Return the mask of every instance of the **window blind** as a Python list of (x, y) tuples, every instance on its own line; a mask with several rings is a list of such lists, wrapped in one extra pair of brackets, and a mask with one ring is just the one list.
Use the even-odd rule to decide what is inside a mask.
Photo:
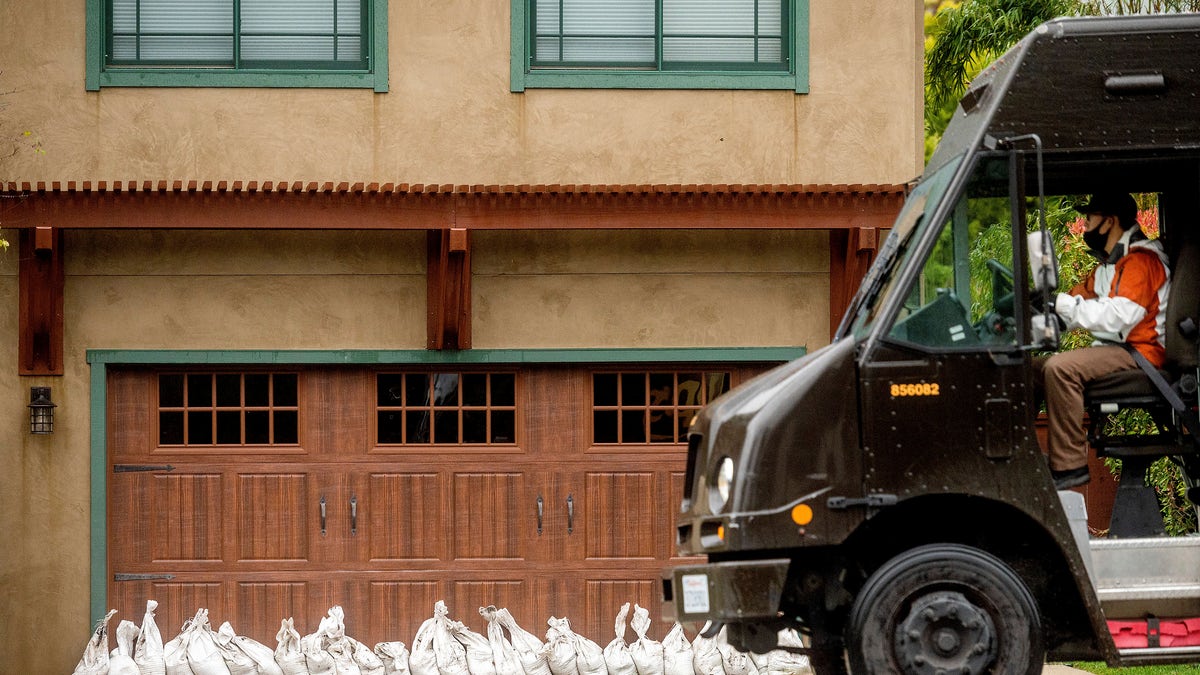
[(785, 0), (529, 0), (533, 7), (532, 61), (534, 66), (551, 67), (575, 66), (652, 67), (669, 67), (673, 64), (773, 64), (786, 68), (786, 33)]
[(243, 67), (258, 62), (282, 62), (355, 67), (365, 60), (364, 26), (366, 19), (363, 0), (111, 0), (110, 63), (117, 64)]

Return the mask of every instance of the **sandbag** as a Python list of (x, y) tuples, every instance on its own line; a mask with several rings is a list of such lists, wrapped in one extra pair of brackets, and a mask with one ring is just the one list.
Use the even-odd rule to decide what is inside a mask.
[(108, 675), (140, 675), (140, 671), (132, 657), (121, 654), (113, 654), (110, 659)]
[(118, 626), (116, 633), (116, 647), (111, 654), (109, 664), (108, 675), (140, 675), (140, 671), (133, 658), (134, 647), (141, 630), (132, 621), (122, 620)]
[(376, 643), (374, 652), (383, 665), (383, 675), (409, 675), (410, 671), (409, 664), (409, 653), (405, 643), (398, 641)]
[(626, 630), (626, 618), (630, 609), (630, 602), (622, 605), (616, 616), (614, 629), (615, 637), (602, 651), (608, 675), (638, 675), (624, 637)]
[(560, 619), (552, 616), (547, 621), (549, 627), (546, 634), (547, 662), (552, 675), (579, 675), (576, 650), (575, 646), (570, 636), (574, 634), (570, 630), (568, 620), (564, 618)]
[(721, 631), (714, 637), (714, 641), (721, 656), (723, 665), (726, 675), (759, 675), (758, 670), (747, 652), (739, 650), (728, 643), (726, 637), (726, 628), (722, 627)]
[(691, 643), (687, 639), (683, 629), (679, 623), (675, 623), (673, 627), (664, 638), (662, 644), (664, 660), (664, 675), (697, 675), (693, 663), (693, 652)]
[(495, 606), (479, 607), (479, 612), (487, 622), (487, 639), (491, 648), (492, 659), (497, 675), (526, 675), (518, 652), (504, 633), (504, 629), (499, 619), (499, 611)]
[(114, 609), (108, 612), (105, 617), (98, 622), (74, 671), (74, 675), (107, 675), (109, 670), (110, 654), (108, 640), (108, 625), (112, 617), (118, 612)]
[(337, 675), (361, 675), (361, 670), (354, 658), (357, 642), (346, 635), (344, 616), (344, 611), (341, 606), (335, 605), (328, 610), (326, 617), (322, 619), (318, 633), (322, 648), (329, 654), (333, 662), (333, 672)]
[(200, 609), (192, 619), (186, 620), (179, 634), (164, 645), (164, 664), (166, 675), (194, 675), (187, 657), (187, 649), (194, 632), (192, 628), (193, 624), (199, 620), (202, 615), (207, 616), (207, 610)]
[(214, 636), (217, 647), (231, 675), (259, 675), (258, 664), (240, 649), (232, 644), (236, 634), (230, 623), (226, 621), (219, 628)]
[(301, 646), (301, 638), (294, 625), (294, 619), (290, 617), (281, 621), (281, 627), (277, 635), (277, 646), (274, 653), (274, 660), (284, 675), (310, 675)]
[(186, 657), (189, 665), (194, 675), (230, 675), (230, 672), (215, 641), (214, 634), (209, 624), (207, 609), (201, 609), (197, 614), (190, 628), (192, 635), (186, 646)]
[(467, 659), (467, 669), (471, 675), (496, 675), (496, 663), (492, 662), (492, 646), (483, 635), (475, 632), (460, 621), (450, 621), (450, 632), (462, 647), (463, 652)]
[(325, 638), (329, 633), (338, 632), (338, 626), (334, 625), (335, 620), (328, 615), (320, 620), (318, 630), (300, 639), (301, 650), (305, 657), (305, 661), (310, 675), (336, 675), (336, 667), (333, 656), (325, 648)]
[(301, 650), (304, 656), (307, 672), (311, 675), (336, 675), (336, 669), (332, 655), (322, 647), (322, 635), (318, 632), (306, 636), (300, 639)]
[(488, 638), (468, 628), (461, 622), (456, 621), (449, 623), (451, 633), (464, 649), (467, 667), (470, 675), (497, 675), (497, 670), (493, 660), (492, 648)]
[(802, 648), (805, 646), (800, 636), (795, 629), (787, 628), (779, 631), (778, 644), (780, 648), (774, 649), (754, 660), (760, 673), (764, 675), (811, 675), (813, 671), (807, 655), (792, 652), (782, 647)]
[(726, 675), (722, 657), (714, 640), (704, 636), (704, 632), (710, 627), (707, 623), (692, 643), (694, 675)]
[(253, 660), (257, 664), (259, 675), (283, 675), (282, 669), (275, 660), (273, 650), (269, 647), (247, 636), (235, 635), (232, 641), (234, 645)]
[(156, 600), (148, 600), (140, 631), (134, 645), (133, 660), (138, 667), (140, 675), (165, 675), (164, 648), (161, 633), (155, 621), (155, 614), (158, 604)]
[(602, 649), (596, 642), (575, 633), (574, 638), (577, 656), (576, 665), (581, 675), (606, 675), (607, 669)]
[(121, 655), (132, 658), (134, 645), (140, 633), (139, 627), (131, 621), (127, 620), (121, 620), (116, 631), (116, 648), (110, 653), (114, 656)]
[(523, 669), (526, 675), (552, 675), (548, 662), (549, 654), (549, 648), (536, 636), (520, 627), (506, 608), (499, 608), (496, 614), (498, 622), (508, 631), (511, 643), (519, 658)]
[(413, 646), (409, 658), (409, 666), (411, 675), (440, 675), (437, 667), (436, 658), (433, 649), (433, 635), (436, 629), (438, 620), (436, 616), (423, 622), (414, 637)]
[(364, 644), (350, 638), (346, 638), (353, 643), (353, 659), (360, 671), (361, 675), (386, 675), (383, 662), (373, 651)]
[(453, 622), (448, 617), (448, 611), (443, 601), (435, 602), (434, 615), (435, 622), (432, 632), (432, 646), (439, 675), (466, 675), (470, 673), (466, 656), (466, 649), (455, 637), (451, 629)]
[(630, 624), (638, 638), (629, 648), (629, 652), (637, 671), (638, 675), (664, 675), (664, 653), (662, 644), (646, 637), (651, 622), (648, 610), (635, 604), (633, 617)]
[(341, 639), (328, 641), (325, 648), (326, 652), (330, 654), (333, 660), (335, 675), (361, 675), (361, 670), (354, 658), (354, 646), (355, 642), (343, 636)]
[[(551, 617), (548, 621), (550, 628), (547, 633), (547, 641), (552, 643), (551, 634), (557, 640), (565, 642), (574, 653), (573, 664), (576, 672), (582, 675), (607, 675), (607, 669), (602, 648), (594, 642), (573, 632), (566, 618), (558, 619)], [(554, 671), (555, 666), (553, 662), (558, 659), (563, 663), (569, 663), (568, 659), (559, 659), (560, 645), (555, 644), (551, 657), (551, 670)]]

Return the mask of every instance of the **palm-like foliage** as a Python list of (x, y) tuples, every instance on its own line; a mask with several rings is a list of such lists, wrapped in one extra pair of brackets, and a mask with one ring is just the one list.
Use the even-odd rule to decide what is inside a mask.
[(958, 100), (965, 90), (971, 76), (1016, 43), (1040, 23), (1059, 16), (1076, 15), (1118, 15), (1200, 11), (1200, 0), (965, 0), (960, 4), (947, 6), (937, 11), (932, 31), (934, 40), (926, 52), (925, 74), (926, 94), (926, 120), (932, 131), (939, 132), (938, 113)]

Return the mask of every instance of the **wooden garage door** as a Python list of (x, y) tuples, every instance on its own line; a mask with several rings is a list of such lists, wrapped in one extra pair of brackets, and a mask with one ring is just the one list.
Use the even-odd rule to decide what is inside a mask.
[(467, 370), (320, 368), (253, 370), (109, 370), (108, 604), (132, 619), (141, 616), (146, 598), (159, 600), (159, 625), (170, 638), (198, 607), (208, 607), (214, 626), (228, 619), (237, 631), (272, 646), (281, 618), (294, 617), (301, 634), (314, 631), (327, 608), (338, 603), (346, 612), (348, 634), (368, 644), (391, 639), (409, 643), (437, 600), (445, 600), (453, 617), (482, 632), (485, 625), (477, 610), (482, 605), (507, 606), (524, 628), (543, 635), (548, 616), (567, 616), (576, 630), (604, 645), (611, 639), (612, 619), (622, 602), (636, 602), (651, 609), (655, 638), (666, 633), (658, 618), (658, 575), (674, 554), (674, 522), (681, 492), (687, 421), (702, 402), (751, 374), (751, 369), (727, 366), (682, 367), (630, 368), (555, 366)]

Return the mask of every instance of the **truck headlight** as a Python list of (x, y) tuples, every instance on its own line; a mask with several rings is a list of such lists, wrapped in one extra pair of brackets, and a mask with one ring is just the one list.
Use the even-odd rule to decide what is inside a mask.
[(710, 508), (712, 512), (717, 513), (723, 510), (730, 498), (734, 476), (734, 461), (727, 456), (721, 459), (717, 466), (713, 482), (715, 489), (710, 494)]

